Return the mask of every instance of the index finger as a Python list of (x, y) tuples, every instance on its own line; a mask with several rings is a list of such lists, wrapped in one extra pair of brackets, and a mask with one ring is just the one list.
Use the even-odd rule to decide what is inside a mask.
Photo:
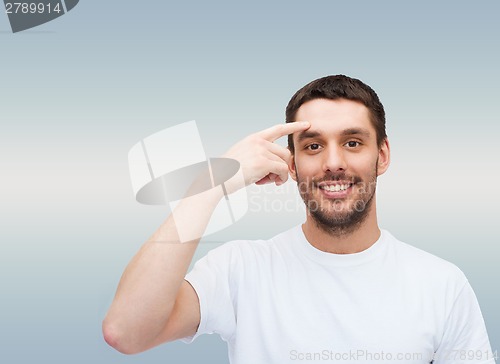
[(278, 139), (284, 136), (308, 129), (310, 127), (310, 123), (306, 121), (295, 121), (297, 122), (292, 122), (284, 124), (279, 124), (264, 130), (259, 133), (263, 138), (271, 142), (273, 142)]

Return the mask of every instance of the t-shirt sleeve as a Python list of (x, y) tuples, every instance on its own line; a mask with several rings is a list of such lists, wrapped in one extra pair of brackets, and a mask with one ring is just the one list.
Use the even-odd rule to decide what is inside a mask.
[(234, 267), (234, 249), (231, 249), (231, 244), (227, 243), (212, 250), (205, 256), (196, 262), (192, 270), (186, 275), (185, 280), (192, 285), (197, 294), (199, 300), (201, 317), (199, 326), (195, 335), (180, 340), (186, 343), (190, 343), (196, 339), (199, 335), (216, 333), (220, 335), (223, 340), (228, 341), (235, 331), (236, 325), (235, 310), (233, 302), (231, 289), (232, 271), (232, 267)]
[(456, 299), (446, 323), (445, 330), (440, 344), (434, 356), (433, 364), (483, 363), (494, 364), (495, 360), (491, 348), (482, 314), (476, 297), (473, 290), (468, 281), (466, 282)]

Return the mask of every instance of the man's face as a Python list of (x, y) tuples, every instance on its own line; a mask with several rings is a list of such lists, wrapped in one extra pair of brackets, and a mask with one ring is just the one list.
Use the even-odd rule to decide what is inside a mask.
[(379, 149), (377, 143), (376, 132), (370, 120), (369, 110), (361, 103), (343, 99), (336, 100), (316, 99), (305, 103), (298, 109), (295, 121), (307, 121), (312, 125), (309, 129), (293, 136), (295, 148), (294, 155), (289, 166), (292, 178), (297, 181), (300, 193), (311, 216), (321, 228), (330, 232), (345, 233), (352, 231), (366, 218), (372, 208), (377, 176), (385, 172), (389, 164), (389, 146), (386, 140)]

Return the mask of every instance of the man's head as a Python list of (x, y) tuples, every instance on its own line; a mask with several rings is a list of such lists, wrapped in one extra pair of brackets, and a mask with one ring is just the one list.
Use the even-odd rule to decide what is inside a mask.
[(356, 230), (370, 214), (375, 217), (374, 199), (377, 176), (385, 172), (389, 164), (389, 146), (385, 131), (385, 120), (383, 107), (374, 91), (359, 81), (343, 76), (330, 76), (312, 82), (297, 92), (292, 98), (287, 108), (287, 122), (299, 121), (309, 121), (310, 129), (294, 134), (290, 138), (292, 157), (289, 164), (290, 173), (293, 179), (297, 181), (300, 193), (311, 217), (320, 228), (334, 234), (345, 234)]
[[(377, 95), (373, 89), (361, 81), (344, 75), (333, 75), (320, 78), (309, 83), (297, 91), (290, 100), (286, 108), (286, 123), (297, 121), (296, 116), (299, 108), (308, 101), (316, 99), (327, 99), (334, 100), (343, 99), (356, 101), (364, 105), (370, 111), (370, 119), (377, 134), (377, 143), (380, 147), (383, 141), (387, 137), (385, 129), (385, 113), (384, 108)], [(288, 140), (289, 149), (293, 154), (294, 150), (294, 145), (292, 135), (289, 135)]]

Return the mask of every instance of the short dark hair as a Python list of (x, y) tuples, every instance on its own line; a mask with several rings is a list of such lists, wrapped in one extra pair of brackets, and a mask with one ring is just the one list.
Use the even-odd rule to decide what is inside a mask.
[[(311, 100), (318, 99), (329, 99), (333, 100), (340, 99), (345, 99), (360, 102), (368, 108), (371, 116), (371, 121), (376, 131), (377, 143), (379, 148), (387, 137), (385, 127), (385, 112), (383, 106), (374, 90), (360, 80), (343, 75), (331, 75), (310, 82), (295, 93), (290, 100), (286, 108), (286, 123), (295, 121), (296, 114), (301, 105)], [(288, 143), (290, 151), (294, 153), (294, 146), (292, 134), (288, 135)]]

